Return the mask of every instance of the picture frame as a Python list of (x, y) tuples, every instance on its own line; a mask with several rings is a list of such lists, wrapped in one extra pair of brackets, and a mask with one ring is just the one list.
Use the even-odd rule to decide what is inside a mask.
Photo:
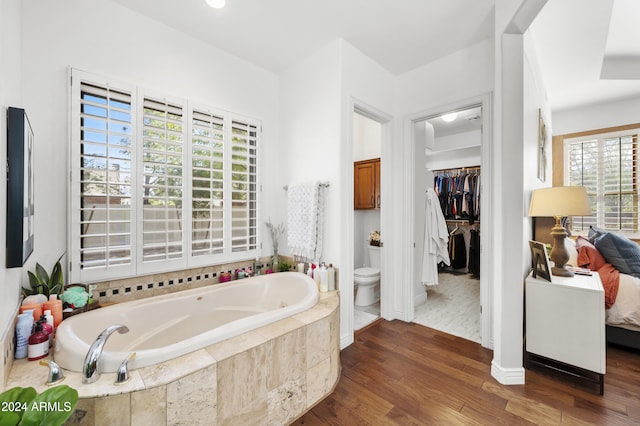
[(551, 282), (551, 269), (549, 260), (545, 245), (544, 243), (532, 240), (530, 240), (529, 244), (531, 252), (532, 266), (532, 274), (533, 278), (539, 278)]
[(25, 110), (20, 108), (8, 107), (7, 112), (7, 185), (6, 262), (6, 268), (22, 267), (33, 251), (34, 245), (34, 134)]
[(538, 175), (538, 179), (545, 183), (546, 180), (547, 156), (547, 127), (542, 113), (542, 109), (540, 107), (538, 110), (538, 169), (537, 173)]

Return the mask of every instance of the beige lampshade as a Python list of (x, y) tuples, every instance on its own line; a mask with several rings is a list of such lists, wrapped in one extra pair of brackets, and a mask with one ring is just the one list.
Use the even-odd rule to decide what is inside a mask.
[(591, 215), (592, 213), (585, 187), (581, 186), (564, 186), (560, 187), (551, 187), (538, 189), (534, 190), (532, 195), (529, 212), (529, 216), (534, 217), (579, 216), (584, 216)]

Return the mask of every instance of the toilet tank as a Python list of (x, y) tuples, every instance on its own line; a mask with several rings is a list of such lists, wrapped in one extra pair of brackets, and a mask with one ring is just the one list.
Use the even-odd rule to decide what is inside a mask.
[(373, 246), (369, 245), (368, 247), (369, 259), (369, 265), (372, 267), (380, 269), (380, 260), (381, 248), (377, 246)]

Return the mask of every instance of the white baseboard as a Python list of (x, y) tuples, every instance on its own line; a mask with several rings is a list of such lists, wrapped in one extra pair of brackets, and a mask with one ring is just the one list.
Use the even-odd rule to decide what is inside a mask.
[(525, 384), (525, 371), (524, 367), (512, 368), (505, 368), (498, 365), (492, 360), (491, 367), (491, 375), (500, 383), (504, 385), (518, 385)]

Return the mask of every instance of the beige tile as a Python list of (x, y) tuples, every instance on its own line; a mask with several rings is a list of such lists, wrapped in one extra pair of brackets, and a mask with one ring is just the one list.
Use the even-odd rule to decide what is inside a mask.
[(250, 349), (254, 347), (267, 342), (267, 340), (261, 335), (254, 331), (250, 331), (237, 336), (233, 337), (205, 348), (212, 357), (219, 362), (239, 353)]
[(107, 426), (118, 425), (126, 425), (130, 424), (130, 394), (128, 393), (123, 394), (98, 398), (95, 399), (95, 426), (99, 426), (103, 425)]
[(80, 398), (77, 403), (75, 407), (74, 411), (67, 421), (65, 422), (65, 426), (77, 425), (80, 426), (93, 426), (95, 423), (95, 402), (94, 398)]
[(131, 426), (162, 426), (167, 424), (167, 391), (166, 386), (162, 386), (154, 388), (131, 393)]
[(162, 363), (142, 368), (137, 370), (140, 374), (144, 383), (147, 388), (163, 385), (198, 371), (204, 368), (215, 364), (215, 360), (206, 350), (202, 349)]
[(305, 328), (303, 327), (272, 340), (267, 343), (269, 368), (267, 374), (267, 388), (269, 391), (277, 388), (281, 386), (285, 383), (293, 381), (305, 376), (307, 368), (306, 353), (306, 337)]
[(306, 378), (299, 378), (301, 379), (286, 383), (279, 387), (270, 391), (268, 397), (268, 425), (283, 425), (288, 424), (296, 418), (306, 410)]
[(167, 416), (167, 423), (171, 425), (215, 425), (217, 421), (217, 371), (215, 365), (203, 369), (202, 371), (186, 376), (174, 382), (167, 385), (167, 406), (166, 410)]
[(225, 421), (252, 412), (264, 412), (265, 417), (267, 410), (267, 389), (266, 385), (267, 365), (269, 361), (266, 345), (261, 345), (219, 362), (217, 371), (218, 385), (218, 421)]
[(337, 381), (336, 378), (331, 376), (331, 360), (328, 358), (309, 369), (307, 373), (306, 384), (307, 408), (311, 407), (325, 396), (330, 393)]
[(299, 320), (289, 317), (275, 322), (259, 328), (255, 330), (258, 333), (263, 336), (268, 340), (277, 338), (286, 334), (294, 330), (304, 327), (305, 323), (299, 321)]
[(310, 309), (297, 314), (292, 317), (306, 324), (312, 323), (331, 314), (338, 306), (338, 297), (337, 292), (332, 292), (330, 293), (320, 293), (323, 295), (315, 306)]
[(263, 426), (268, 424), (268, 406), (266, 398), (263, 400), (255, 401), (249, 405), (245, 406), (242, 410), (235, 413), (226, 418), (222, 418), (218, 417), (218, 426), (236, 426), (240, 425), (245, 426)]
[(306, 327), (307, 368), (315, 366), (319, 362), (329, 357), (332, 345), (331, 332), (331, 324), (329, 318), (325, 318), (311, 324)]

